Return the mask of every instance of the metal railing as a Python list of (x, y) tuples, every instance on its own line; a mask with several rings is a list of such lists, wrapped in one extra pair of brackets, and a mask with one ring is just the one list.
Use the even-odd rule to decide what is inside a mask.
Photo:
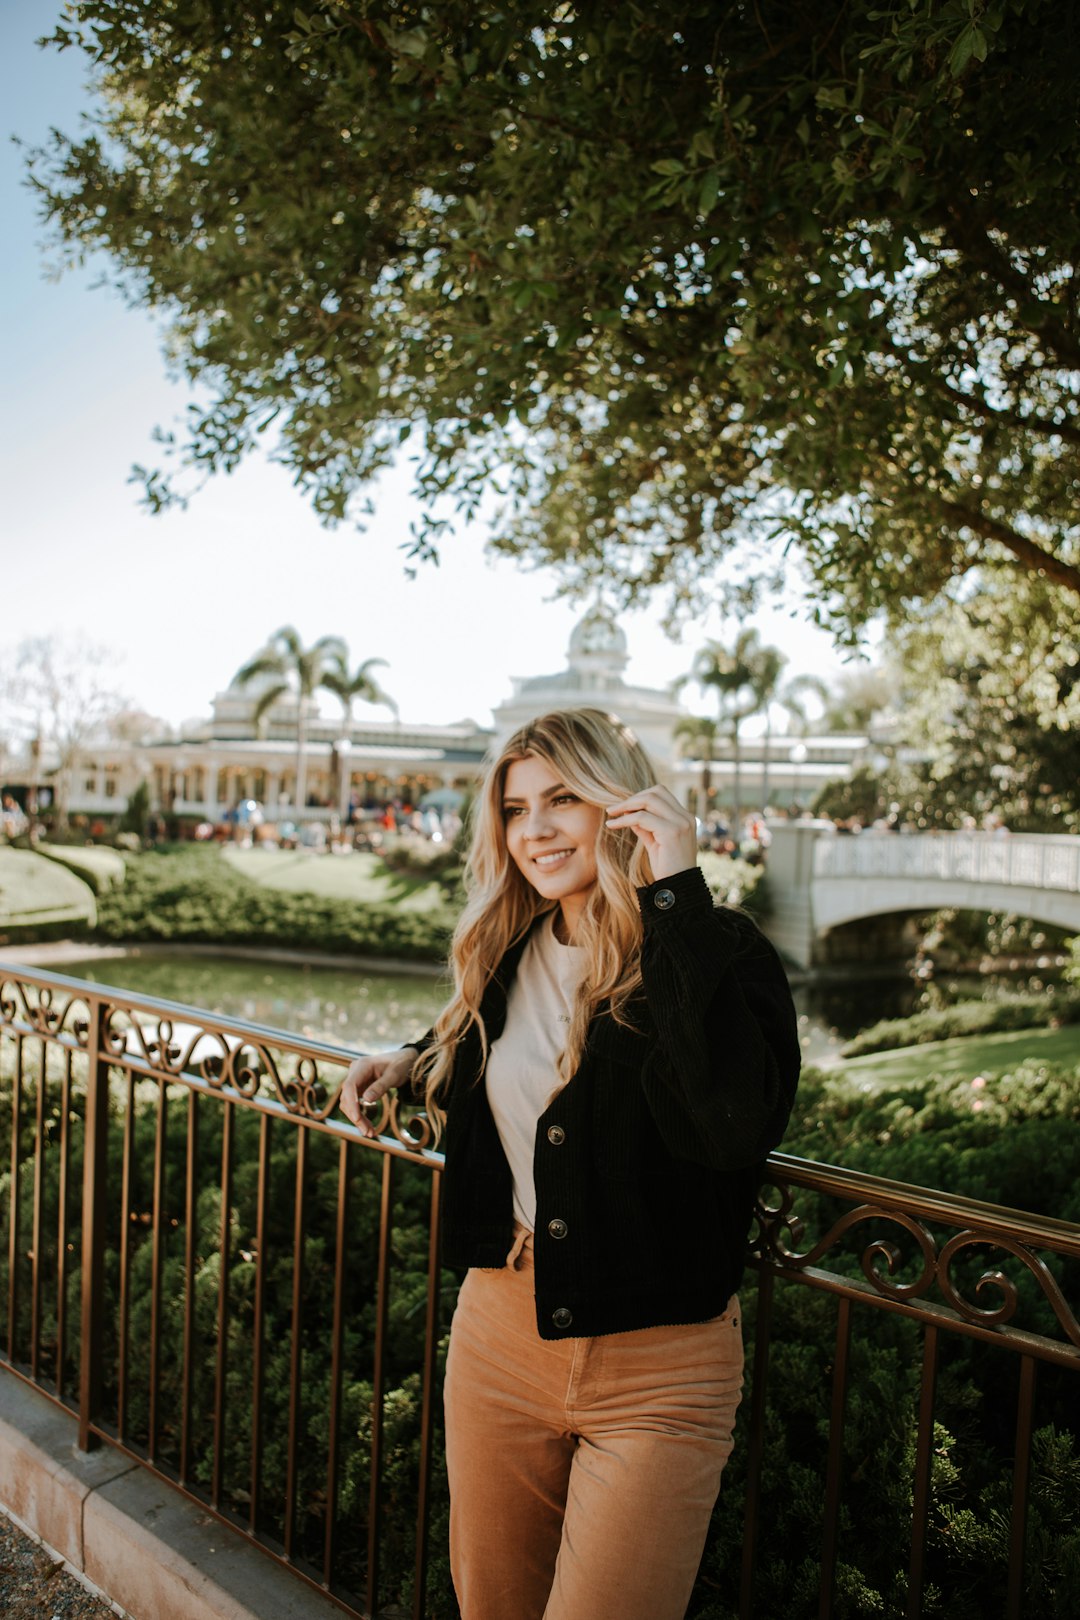
[[(442, 1336), (456, 1280), (438, 1266), (439, 1158), (424, 1119), (387, 1104), (374, 1143), (333, 1114), (350, 1053), (286, 1034), (51, 974), (0, 967), (0, 1105), (10, 1136), (3, 1222), (2, 1364), (77, 1415), (80, 1446), (107, 1442), (165, 1477), (351, 1613), (450, 1620), (443, 1550), (446, 1497), (438, 1450)], [(1016, 1620), (1023, 1612), (1031, 1447), (1039, 1363), (1067, 1376), (1080, 1373), (1080, 1327), (1065, 1292), (1080, 1256), (1080, 1228), (775, 1154), (750, 1250), (759, 1285), (745, 1301), (754, 1320), (749, 1420), (741, 1425), (746, 1487), (739, 1615), (753, 1617), (768, 1504), (765, 1476), (779, 1302), (813, 1294), (836, 1312), (834, 1340), (818, 1519), (805, 1532), (820, 1564), (818, 1615), (831, 1614), (845, 1513), (855, 1487), (845, 1451), (845, 1410), (852, 1387), (852, 1320), (889, 1312), (919, 1341), (905, 1613), (922, 1613), (935, 1457), (935, 1392), (943, 1343), (973, 1340), (1017, 1361), (1007, 1585), (1000, 1612)], [(977, 1251), (996, 1257), (990, 1269), (969, 1264)], [(429, 1595), (429, 1554), (441, 1564)], [(802, 1226), (814, 1223), (824, 1235), (807, 1241)]]

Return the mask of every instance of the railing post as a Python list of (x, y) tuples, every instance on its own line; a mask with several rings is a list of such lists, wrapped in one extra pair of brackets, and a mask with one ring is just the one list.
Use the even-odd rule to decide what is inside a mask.
[(104, 1264), (106, 1240), (107, 1145), (109, 1089), (109, 1066), (101, 1051), (105, 1006), (99, 999), (91, 998), (88, 1030), (82, 1212), (81, 1321), (79, 1423), (78, 1448), (87, 1452), (96, 1442), (90, 1430), (100, 1408), (103, 1379), (104, 1327), (102, 1312), (104, 1296)]

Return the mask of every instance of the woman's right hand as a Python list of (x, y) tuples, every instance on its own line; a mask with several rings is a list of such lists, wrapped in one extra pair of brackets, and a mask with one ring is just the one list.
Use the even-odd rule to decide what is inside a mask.
[(373, 1138), (378, 1133), (364, 1111), (364, 1105), (378, 1103), (389, 1090), (407, 1085), (419, 1053), (415, 1047), (406, 1047), (401, 1050), (357, 1058), (350, 1066), (339, 1097), (339, 1105), (346, 1116), (365, 1136)]

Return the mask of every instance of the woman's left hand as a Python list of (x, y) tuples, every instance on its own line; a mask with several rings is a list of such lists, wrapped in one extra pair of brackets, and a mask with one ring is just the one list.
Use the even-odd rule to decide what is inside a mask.
[(697, 865), (697, 829), (694, 817), (681, 806), (666, 787), (655, 785), (607, 808), (607, 827), (628, 828), (635, 833), (648, 855), (654, 880), (665, 878)]

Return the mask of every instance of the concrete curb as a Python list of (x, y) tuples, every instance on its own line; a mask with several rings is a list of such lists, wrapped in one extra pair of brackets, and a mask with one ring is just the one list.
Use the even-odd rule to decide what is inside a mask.
[(78, 1579), (134, 1620), (341, 1620), (342, 1610), (326, 1596), (296, 1579), (170, 1485), (105, 1445), (88, 1454), (78, 1451), (75, 1419), (21, 1379), (0, 1368), (0, 1503), (11, 1518), (61, 1558)]

